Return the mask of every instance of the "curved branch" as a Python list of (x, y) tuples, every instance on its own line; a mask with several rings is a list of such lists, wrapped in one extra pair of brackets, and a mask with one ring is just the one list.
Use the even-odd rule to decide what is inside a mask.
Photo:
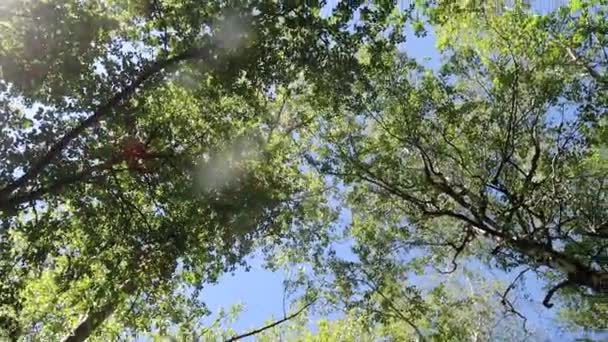
[(509, 293), (515, 286), (515, 285), (524, 274), (530, 270), (530, 268), (526, 268), (518, 274), (518, 275), (511, 283), (507, 288), (501, 297), (501, 303), (508, 308), (508, 311), (514, 314), (522, 319), (523, 323), (523, 328), (526, 333), (528, 333), (527, 324), (527, 318), (516, 309), (511, 301), (507, 298)]
[(567, 286), (571, 285), (571, 281), (569, 280), (565, 280), (555, 286), (549, 290), (545, 297), (543, 301), (543, 305), (548, 308), (552, 308), (554, 304), (550, 302), (553, 295), (560, 289)]
[(294, 313), (288, 316), (286, 316), (282, 319), (269, 324), (262, 327), (243, 334), (234, 336), (224, 341), (226, 342), (232, 342), (251, 336), (255, 335), (279, 325), (296, 317), (306, 310), (309, 307), (316, 301), (314, 300), (304, 306)]
[(461, 253), (463, 252), (466, 247), (468, 243), (474, 240), (474, 234), (472, 230), (468, 230), (463, 240), (460, 245), (456, 246), (452, 244), (450, 245), (455, 249), (455, 253), (453, 256), (451, 261), (452, 265), (452, 269), (445, 271), (437, 270), (441, 274), (450, 274), (456, 271), (458, 267), (456, 260)]

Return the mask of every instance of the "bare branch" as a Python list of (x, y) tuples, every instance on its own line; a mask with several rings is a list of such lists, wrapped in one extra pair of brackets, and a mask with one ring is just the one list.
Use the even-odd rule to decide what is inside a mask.
[(251, 336), (255, 335), (279, 325), (296, 317), (306, 310), (309, 307), (316, 301), (314, 300), (305, 305), (293, 314), (286, 316), (282, 319), (269, 324), (262, 327), (240, 335), (237, 335), (224, 341), (226, 342), (231, 342), (235, 341)]
[(520, 272), (507, 288), (501, 297), (501, 303), (507, 307), (509, 312), (514, 314), (519, 317), (523, 320), (523, 328), (526, 333), (528, 333), (527, 326), (527, 318), (517, 310), (515, 308), (513, 304), (508, 299), (508, 295), (510, 291), (514, 288), (516, 284), (521, 278), (524, 274), (530, 270), (530, 268), (526, 268)]
[(543, 305), (548, 308), (552, 308), (554, 304), (550, 302), (553, 295), (559, 290), (564, 287), (571, 285), (571, 281), (569, 280), (565, 280), (555, 286), (549, 290), (545, 297), (543, 301)]
[(457, 246), (453, 245), (451, 246), (455, 249), (455, 253), (453, 256), (451, 261), (452, 265), (452, 269), (445, 271), (438, 270), (439, 273), (444, 274), (450, 274), (456, 271), (458, 266), (456, 260), (458, 257), (464, 250), (469, 242), (473, 241), (475, 235), (472, 229), (468, 229), (466, 234), (460, 245)]

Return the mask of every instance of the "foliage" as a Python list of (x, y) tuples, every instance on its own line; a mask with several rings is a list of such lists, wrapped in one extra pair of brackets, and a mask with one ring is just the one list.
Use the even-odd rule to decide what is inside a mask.
[[(210, 313), (198, 296), (203, 287), (246, 263), (245, 258), (258, 248), (266, 252), (269, 269), (299, 266), (290, 289), (317, 300), (321, 314), (338, 308), (346, 315), (335, 322), (322, 321), (314, 334), (299, 324), (267, 331), (262, 339), (289, 338), (317, 341), (347, 339), (513, 340), (524, 333), (510, 320), (496, 337), (492, 328), (505, 308), (511, 319), (522, 316), (510, 298), (522, 285), (497, 286), (479, 274), (458, 271), (473, 262), (507, 271), (532, 274), (547, 284), (546, 308), (558, 302), (569, 325), (600, 329), (608, 327), (601, 284), (608, 271), (597, 259), (606, 253), (608, 233), (607, 166), (607, 4), (605, 0), (574, 1), (546, 15), (534, 15), (523, 1), (505, 9), (499, 1), (461, 9), (455, 1), (421, 1), (401, 12), (390, 2), (340, 1), (329, 16), (320, 14), (325, 3), (304, 5), (272, 1), (119, 0), (9, 0), (0, 7), (0, 273), (0, 323), (2, 334), (12, 339), (69, 341), (127, 339), (146, 333), (161, 336), (177, 331), (180, 338), (230, 338), (218, 323), (202, 328), (201, 317)], [(398, 48), (408, 18), (417, 36), (433, 30), (443, 60), (437, 71), (426, 69)], [(434, 272), (475, 283), (467, 296), (453, 284), (426, 288), (414, 280)], [(351, 250), (339, 254), (337, 244), (343, 241)]]
[[(499, 302), (493, 296), (492, 286), (502, 287), (485, 279), (471, 279), (466, 272), (426, 291), (420, 307), (425, 311), (423, 315), (417, 316), (413, 297), (402, 294), (391, 293), (387, 286), (382, 289), (375, 288), (375, 297), (368, 299), (367, 304), (374, 303), (380, 306), (378, 311), (369, 311), (370, 307), (357, 307), (346, 311), (343, 317), (331, 320), (324, 318), (316, 319), (313, 326), (310, 317), (308, 327), (305, 318), (301, 317), (291, 322), (263, 333), (259, 337), (259, 341), (308, 341), (312, 342), (335, 341), (422, 341), (529, 341), (542, 340), (542, 333), (526, 331), (522, 328), (520, 318), (508, 312), (504, 312)], [(406, 316), (417, 317), (410, 322)], [(378, 315), (383, 317), (378, 321)], [(490, 289), (485, 286), (491, 284)], [(419, 335), (415, 329), (421, 331)]]
[(344, 202), (353, 212), (352, 234), (355, 239), (354, 252), (374, 269), (381, 269), (390, 274), (401, 274), (430, 267), (438, 267), (449, 273), (456, 269), (459, 258), (470, 255), (506, 271), (527, 267), (548, 284), (549, 290), (543, 304), (550, 308), (553, 294), (559, 290), (576, 321), (583, 326), (606, 328), (604, 306), (593, 304), (603, 300), (601, 281), (608, 274), (604, 265), (598, 264), (596, 257), (605, 253), (607, 199), (604, 185), (607, 175), (603, 156), (606, 107), (606, 3), (599, 1), (564, 8), (544, 16), (534, 15), (521, 6), (499, 13), (483, 8), (451, 12), (448, 2), (440, 2), (424, 9), (437, 36), (444, 63), (437, 73), (426, 70), (405, 54), (388, 53), (381, 68), (370, 66), (367, 70), (370, 79), (356, 84), (356, 92), (341, 104), (341, 117), (335, 117), (329, 112), (323, 114), (318, 132), (319, 150), (309, 158), (319, 172), (340, 179), (346, 188)]
[(369, 10), (370, 20), (362, 21), (355, 32), (346, 30), (358, 3), (340, 4), (331, 17), (321, 17), (319, 6), (293, 6), (272, 1), (238, 1), (110, 0), (88, 1), (4, 1), (0, 19), (0, 104), (2, 108), (0, 167), (1, 254), (0, 265), (2, 284), (0, 307), (3, 334), (11, 338), (76, 341), (113, 339), (148, 331), (164, 331), (171, 326), (200, 324), (200, 317), (207, 312), (197, 295), (203, 284), (215, 282), (222, 273), (235, 269), (260, 242), (276, 242), (297, 229), (293, 224), (313, 215), (306, 229), (332, 217), (321, 196), (321, 182), (300, 172), (299, 151), (307, 145), (304, 139), (295, 139), (294, 129), (306, 123), (306, 116), (295, 109), (283, 114), (304, 86), (322, 101), (346, 92), (359, 62), (353, 57), (363, 43), (388, 49), (397, 38), (378, 35), (388, 24), (399, 25), (399, 18), (381, 6)]

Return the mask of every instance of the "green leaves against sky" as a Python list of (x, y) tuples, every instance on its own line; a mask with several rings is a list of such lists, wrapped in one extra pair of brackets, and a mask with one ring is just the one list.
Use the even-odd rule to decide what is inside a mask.
[[(171, 335), (180, 340), (227, 340), (236, 335), (217, 322), (205, 327), (202, 319), (210, 314), (199, 292), (224, 274), (246, 266), (250, 256), (262, 254), (270, 270), (292, 270), (286, 289), (300, 296), (292, 308), (308, 308), (290, 321), (256, 333), (261, 341), (395, 340), (474, 341), (544, 338), (539, 331), (529, 332), (522, 304), (513, 297), (528, 297), (559, 315), (555, 324), (575, 331), (607, 328), (604, 282), (608, 272), (598, 257), (608, 255), (607, 148), (607, 1), (574, 1), (545, 15), (534, 14), (525, 3), (466, 6), (454, 1), (413, 2), (411, 7), (395, 7), (392, 2), (311, 4), (269, 1), (101, 0), (93, 1), (11, 0), (0, 4), (0, 332), (8, 339), (28, 341), (107, 341)], [(420, 35), (434, 33), (442, 64), (432, 71), (419, 64), (402, 48), (408, 30)], [(306, 330), (307, 312), (322, 314), (342, 313), (337, 320), (320, 320), (315, 332)], [(546, 287), (542, 295), (531, 293), (526, 278)], [(507, 275), (502, 283), (488, 275), (492, 269)], [(336, 251), (339, 243), (348, 245), (348, 255)]]

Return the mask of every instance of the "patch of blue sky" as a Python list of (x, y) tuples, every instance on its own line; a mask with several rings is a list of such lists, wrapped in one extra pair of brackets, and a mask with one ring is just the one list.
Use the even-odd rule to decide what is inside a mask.
[[(280, 318), (284, 315), (283, 290), (283, 283), (287, 277), (287, 273), (264, 270), (261, 255), (257, 255), (251, 259), (251, 271), (238, 270), (233, 274), (225, 275), (215, 284), (204, 289), (202, 297), (212, 310), (239, 302), (244, 303), (246, 309), (231, 327), (238, 331), (243, 331), (261, 326), (270, 317)], [(541, 330), (548, 341), (565, 340), (572, 340), (580, 338), (587, 338), (608, 340), (608, 332), (594, 331), (584, 331), (572, 332), (560, 327), (556, 314), (559, 310), (559, 303), (552, 309), (547, 309), (540, 304), (545, 294), (547, 285), (534, 272), (527, 272), (523, 277), (523, 291), (514, 303), (519, 311), (527, 317), (532, 328)], [(416, 37), (410, 25), (406, 29), (407, 41), (398, 47), (427, 68), (437, 71), (441, 64), (441, 56), (435, 45), (436, 40), (435, 33), (429, 28), (425, 37)], [(474, 259), (468, 259), (463, 266), (486, 275), (507, 285), (521, 272), (521, 268), (506, 272), (496, 269)], [(560, 6), (568, 5), (565, 1), (561, 3), (542, 1), (531, 1), (531, 10), (544, 15)], [(351, 252), (352, 240), (337, 241), (332, 247), (337, 251), (337, 255), (346, 259), (355, 260), (356, 256)], [(414, 275), (410, 279), (414, 284), (424, 287), (434, 286), (433, 281), (441, 281), (436, 277), (423, 276), (419, 277)], [(552, 112), (550, 117), (568, 120), (573, 119), (574, 107), (566, 106), (559, 112)], [(343, 229), (350, 224), (351, 216), (349, 209), (343, 209), (338, 223)], [(323, 16), (329, 16), (337, 4), (337, 0), (330, 0), (321, 11)], [(410, 4), (406, 1), (398, 1), (398, 5), (403, 9)], [(415, 252), (408, 257), (417, 257)], [(331, 316), (335, 318), (340, 317), (340, 314)]]

